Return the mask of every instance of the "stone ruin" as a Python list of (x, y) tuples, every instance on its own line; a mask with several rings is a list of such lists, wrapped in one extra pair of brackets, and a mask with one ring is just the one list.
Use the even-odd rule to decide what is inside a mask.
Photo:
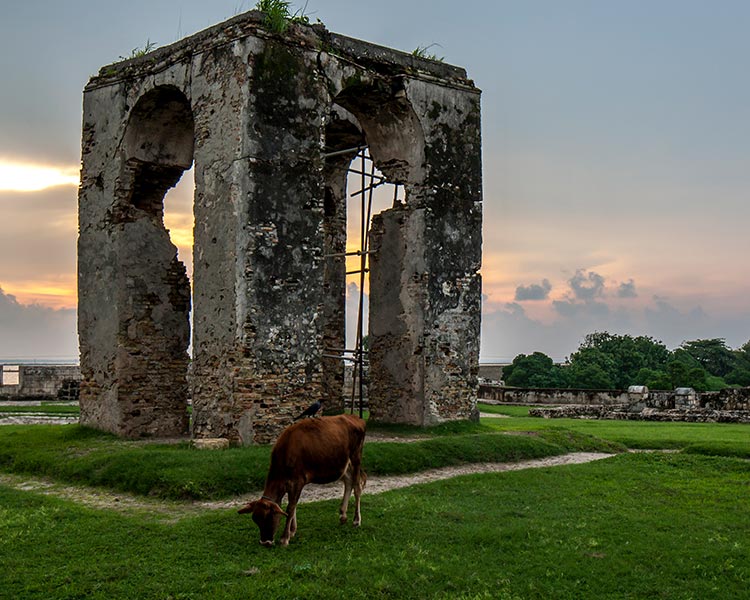
[(673, 390), (653, 390), (641, 385), (630, 386), (628, 390), (614, 390), (518, 388), (487, 384), (481, 384), (478, 393), (482, 401), (495, 404), (522, 405), (531, 406), (529, 416), (548, 418), (565, 418), (664, 421), (737, 423), (750, 423), (750, 387), (740, 388), (727, 388), (720, 391), (698, 392), (691, 388), (677, 388)]
[[(270, 443), (298, 410), (322, 397), (328, 410), (343, 410), (343, 364), (327, 350), (345, 347), (346, 178), (349, 164), (363, 145), (387, 180), (402, 185), (407, 197), (375, 217), (370, 232), (370, 413), (373, 420), (426, 426), (440, 421), (476, 418), (481, 289), (480, 275), (482, 210), (480, 92), (462, 69), (338, 35), (319, 25), (291, 25), (283, 35), (266, 30), (263, 14), (252, 11), (144, 56), (102, 68), (84, 89), (78, 256), (81, 423), (129, 437), (186, 435), (189, 428), (187, 400), (192, 398), (192, 435), (197, 438), (226, 438), (237, 444)], [(193, 290), (163, 222), (164, 195), (192, 165), (195, 173)], [(192, 362), (189, 354), (192, 304)]]
[(529, 416), (548, 418), (565, 418), (625, 420), (713, 423), (750, 423), (750, 388), (727, 388), (720, 391), (706, 392), (697, 392), (691, 388), (677, 388), (672, 391), (651, 391), (645, 386), (631, 386), (627, 393), (623, 393), (624, 401), (604, 403), (573, 403), (561, 406), (549, 407), (537, 407), (529, 409)]

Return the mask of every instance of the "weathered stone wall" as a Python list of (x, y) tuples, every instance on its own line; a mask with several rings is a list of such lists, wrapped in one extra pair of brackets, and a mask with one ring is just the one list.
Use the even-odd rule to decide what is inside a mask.
[(59, 399), (70, 400), (77, 400), (77, 388), (81, 378), (80, 368), (76, 365), (18, 365), (18, 385), (3, 385), (0, 379), (0, 400), (55, 400)]
[(739, 410), (750, 411), (750, 387), (734, 389), (726, 389), (716, 392), (704, 392), (697, 394), (697, 405), (703, 408), (718, 410)]
[(107, 84), (94, 80), (87, 88), (84, 98), (84, 122), (82, 183), (79, 194), (79, 336), (83, 382), (81, 386), (81, 422), (130, 437), (184, 435), (188, 429), (187, 401), (190, 289), (183, 264), (177, 260), (177, 250), (163, 224), (163, 196), (193, 161), (193, 122), (187, 98), (177, 85), (186, 85), (187, 75), (184, 65), (177, 65), (143, 80), (119, 79)]
[(630, 399), (627, 391), (617, 390), (592, 390), (525, 388), (516, 388), (485, 384), (480, 384), (478, 390), (479, 398), (507, 403), (530, 404), (548, 404), (563, 405), (567, 404), (586, 405), (611, 405), (627, 403)]
[(750, 423), (750, 411), (744, 410), (719, 410), (700, 408), (666, 409), (644, 408), (640, 410), (632, 410), (628, 407), (569, 405), (570, 406), (557, 407), (533, 408), (528, 411), (530, 416), (546, 418), (572, 418), (651, 421), (674, 422), (713, 423)]
[(141, 58), (104, 68), (87, 86), (84, 97), (83, 175), (79, 201), (79, 330), (83, 376), (82, 422), (127, 435), (164, 435), (184, 432), (188, 294), (186, 278), (161, 220), (163, 194), (194, 161), (195, 172), (192, 401), (195, 437), (225, 437), (242, 444), (270, 442), (295, 414), (315, 399), (325, 399), (328, 409), (342, 406), (343, 365), (323, 355), (344, 346), (345, 260), (336, 257), (346, 244), (345, 171), (354, 153), (326, 160), (328, 154), (366, 143), (378, 168), (393, 182), (406, 186), (407, 202), (381, 215), (394, 231), (385, 236), (376, 224), (371, 243), (384, 259), (373, 258), (371, 288), (371, 410), (375, 419), (423, 424), (475, 416), (480, 309), (481, 193), (479, 94), (463, 70), (333, 34), (321, 27), (293, 26), (282, 36), (264, 31), (262, 15), (250, 12)]
[(487, 384), (481, 384), (479, 388), (479, 398), (506, 403), (590, 406), (637, 406), (641, 408), (661, 409), (690, 408), (703, 408), (711, 410), (750, 410), (750, 388), (729, 388), (714, 392), (697, 392), (687, 395), (676, 394), (675, 391), (649, 390), (645, 399), (639, 394), (621, 390), (595, 390), (514, 388)]
[(503, 370), (505, 365), (493, 364), (484, 364), (486, 365), (479, 364), (479, 378), (481, 379), (490, 380), (490, 382), (499, 382), (503, 380)]
[(513, 388), (484, 384), (479, 387), (479, 398), (508, 404), (543, 405), (555, 405), (551, 407), (532, 408), (528, 413), (532, 416), (551, 418), (586, 418), (665, 421), (750, 423), (750, 388), (728, 389), (717, 392), (692, 392), (684, 394), (673, 391), (648, 391), (646, 395), (614, 390), (577, 390)]

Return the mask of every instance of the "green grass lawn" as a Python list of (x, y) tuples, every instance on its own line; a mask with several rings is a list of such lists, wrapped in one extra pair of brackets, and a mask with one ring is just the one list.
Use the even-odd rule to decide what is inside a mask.
[(170, 524), (146, 517), (130, 517), (104, 510), (97, 511), (33, 493), (0, 488), (0, 595), (9, 598), (526, 598), (544, 599), (619, 598), (720, 599), (747, 598), (750, 584), (750, 470), (745, 460), (683, 455), (624, 455), (591, 464), (464, 477), (363, 498), (363, 528), (338, 525), (337, 502), (302, 504), (298, 510), (299, 532), (288, 548), (261, 548), (253, 521), (230, 510), (211, 511)]
[(545, 419), (528, 416), (529, 407), (523, 406), (492, 405), (480, 404), (481, 411), (507, 415), (513, 418), (507, 419), (483, 419), (486, 426), (497, 431), (538, 431), (554, 426), (623, 444), (632, 449), (677, 449), (704, 454), (733, 456), (750, 458), (750, 427), (746, 424), (731, 424), (631, 421), (576, 419)]
[[(449, 424), (428, 431), (428, 439), (412, 443), (368, 442), (363, 460), (369, 475), (407, 473), (432, 467), (473, 462), (518, 460), (580, 450), (622, 452), (608, 459), (583, 465), (468, 476), (375, 495), (363, 494), (363, 527), (338, 526), (337, 501), (301, 504), (298, 535), (287, 548), (262, 549), (254, 523), (234, 509), (184, 513), (172, 522), (157, 514), (88, 508), (66, 500), (0, 485), (0, 598), (283, 598), (718, 599), (750, 599), (750, 427), (730, 425), (534, 419), (521, 407), (489, 407), (511, 418), (482, 420), (482, 424)], [(267, 446), (201, 452), (184, 443), (169, 445), (127, 441), (75, 425), (0, 427), (0, 470), (172, 499), (225, 497), (261, 488), (271, 451)], [(623, 446), (678, 449), (679, 453), (622, 454)], [(370, 427), (396, 435), (426, 434), (413, 428)]]

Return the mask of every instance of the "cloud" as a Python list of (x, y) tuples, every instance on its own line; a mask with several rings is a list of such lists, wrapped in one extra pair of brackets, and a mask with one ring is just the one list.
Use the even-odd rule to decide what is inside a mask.
[(548, 298), (552, 287), (548, 279), (543, 279), (541, 285), (537, 284), (532, 284), (528, 286), (519, 286), (516, 288), (515, 299), (517, 301), (532, 300), (544, 300)]
[(567, 297), (566, 299), (552, 302), (553, 307), (560, 316), (568, 318), (577, 318), (581, 316), (593, 316), (598, 317), (610, 315), (610, 308), (606, 303), (595, 301), (578, 302)]
[(607, 331), (614, 334), (648, 335), (660, 340), (672, 350), (685, 341), (705, 338), (724, 337), (731, 348), (738, 348), (749, 339), (750, 310), (732, 315), (711, 314), (699, 306), (683, 309), (676, 306), (666, 298), (655, 295), (647, 306), (629, 304), (625, 307), (614, 307), (602, 301), (578, 301), (571, 297), (552, 302), (557, 317), (548, 322), (530, 317), (522, 306), (515, 302), (506, 304), (494, 310), (485, 310), (483, 317), (480, 361), (485, 362), (509, 362), (520, 353), (543, 352), (557, 361), (562, 361), (578, 348), (585, 335), (594, 331)]
[(76, 311), (72, 309), (54, 309), (32, 304), (21, 304), (14, 295), (6, 294), (0, 287), (0, 357), (12, 359), (77, 359), (78, 353)]
[(563, 299), (553, 301), (552, 306), (559, 316), (569, 319), (600, 319), (610, 314), (610, 307), (604, 302), (598, 299), (604, 297), (605, 285), (604, 277), (593, 271), (586, 272), (582, 269), (577, 269), (575, 275), (568, 282), (570, 290)]
[(573, 277), (569, 281), (570, 288), (575, 298), (580, 300), (587, 301), (604, 295), (604, 277), (592, 271), (584, 273), (583, 269), (578, 269)]
[(627, 282), (621, 283), (618, 288), (617, 293), (617, 298), (636, 298), (638, 295), (636, 291), (634, 280), (631, 279)]

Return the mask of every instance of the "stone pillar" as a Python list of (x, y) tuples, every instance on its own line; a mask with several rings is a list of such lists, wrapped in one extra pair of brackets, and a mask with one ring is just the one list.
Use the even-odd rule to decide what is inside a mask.
[(405, 94), (424, 140), (423, 151), (411, 154), (406, 204), (383, 213), (375, 219), (371, 233), (372, 258), (370, 310), (371, 362), (370, 412), (373, 418), (387, 422), (404, 422), (424, 426), (451, 419), (477, 419), (476, 402), (481, 311), (481, 280), (478, 271), (481, 265), (481, 152), (479, 95), (474, 88), (450, 88), (415, 79), (404, 82)]
[(310, 67), (309, 51), (272, 40), (268, 40), (254, 48), (247, 61), (249, 66), (247, 85), (252, 104), (246, 107), (247, 119), (243, 157), (236, 164), (244, 170), (238, 211), (237, 250), (239, 261), (236, 277), (237, 341), (241, 354), (234, 366), (233, 398), (231, 404), (231, 429), (223, 434), (242, 443), (269, 443), (305, 407), (321, 397), (324, 312), (324, 188), (321, 146), (325, 114), (328, 110), (327, 93)]
[(322, 394), (325, 412), (343, 412), (346, 393), (344, 388), (345, 374), (345, 362), (334, 356), (343, 354), (346, 344), (346, 272), (347, 202), (346, 193), (347, 171), (353, 156), (345, 155), (326, 160), (325, 171), (324, 226), (324, 248), (325, 260), (324, 265), (323, 350), (326, 355), (323, 359), (323, 382)]
[(184, 268), (163, 224), (163, 196), (193, 161), (193, 117), (186, 95), (171, 82), (184, 78), (184, 68), (174, 67), (169, 76), (170, 86), (153, 80), (135, 85), (90, 86), (85, 94), (82, 184), (79, 195), (79, 330), (82, 375), (81, 398), (81, 423), (129, 437), (186, 435), (188, 428), (187, 400), (190, 288)]
[(192, 94), (195, 117), (195, 192), (194, 215), (193, 356), (191, 386), (193, 409), (193, 435), (198, 438), (227, 438), (235, 442), (241, 441), (240, 428), (251, 443), (253, 437), (250, 422), (242, 419), (241, 410), (235, 402), (237, 382), (245, 357), (242, 341), (243, 319), (248, 309), (246, 272), (250, 268), (245, 259), (246, 234), (244, 220), (251, 190), (246, 132), (252, 124), (249, 112), (251, 101), (247, 83), (249, 58), (261, 47), (259, 40), (251, 37), (239, 42), (218, 45), (196, 53), (192, 59)]

